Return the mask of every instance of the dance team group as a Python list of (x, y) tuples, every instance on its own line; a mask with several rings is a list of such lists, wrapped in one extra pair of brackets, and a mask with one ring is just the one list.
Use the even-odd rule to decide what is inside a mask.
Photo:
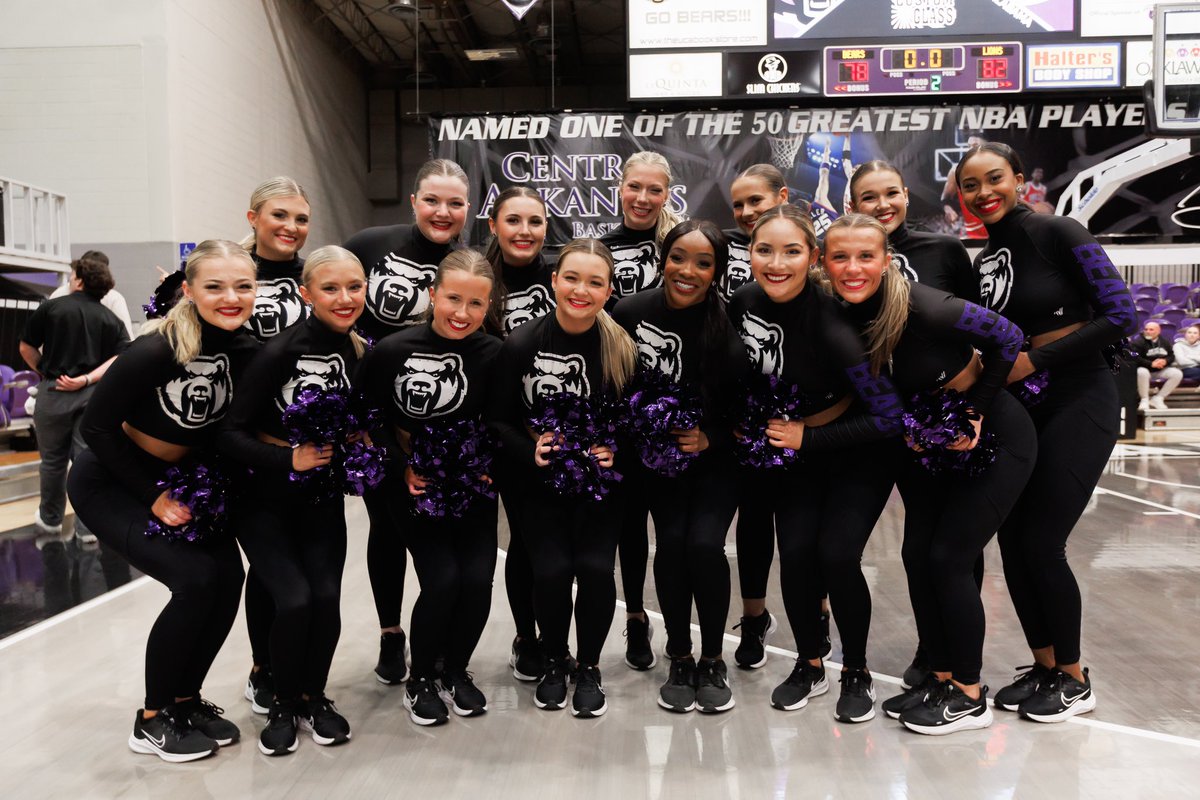
[[(1020, 199), (1024, 169), (1006, 144), (987, 143), (970, 148), (955, 172), (964, 202), (987, 226), (989, 241), (973, 266), (959, 240), (907, 227), (908, 192), (897, 168), (876, 160), (857, 167), (850, 184), (850, 209), (817, 238), (808, 210), (791, 203), (780, 171), (763, 163), (746, 169), (730, 186), (736, 229), (676, 217), (667, 206), (671, 167), (658, 153), (637, 152), (623, 165), (620, 226), (601, 239), (572, 240), (551, 262), (544, 253), (548, 210), (534, 190), (510, 187), (493, 204), (486, 253), (459, 246), (468, 211), (469, 178), (456, 163), (437, 159), (422, 166), (411, 197), (415, 223), (373, 228), (302, 258), (311, 209), (303, 188), (286, 177), (264, 182), (251, 197), (246, 241), (206, 240), (186, 259), (179, 300), (102, 373), (82, 424), (88, 446), (70, 472), (69, 494), (77, 514), (102, 542), (172, 591), (146, 642), (145, 696), (128, 747), (174, 762), (203, 758), (240, 739), (238, 728), (201, 694), (204, 680), (237, 615), (243, 583), (253, 663), (245, 696), (267, 720), (258, 747), (268, 756), (295, 752), (301, 731), (323, 746), (349, 741), (352, 728), (324, 691), (340, 632), (339, 604), (347, 538), (344, 503), (310, 489), (350, 441), (387, 449), (386, 476), (362, 492), (370, 519), (367, 562), (381, 629), (378, 680), (405, 686), (403, 703), (418, 726), (486, 713), (488, 705), (468, 669), (489, 616), (497, 549), (498, 489), (511, 530), (504, 580), (516, 630), (510, 663), (517, 679), (536, 683), (535, 706), (595, 718), (608, 709), (599, 663), (615, 612), (618, 549), (627, 604), (626, 665), (647, 671), (658, 661), (641, 599), (648, 561), (647, 518), (653, 518), (657, 550), (653, 565), (670, 669), (657, 701), (667, 711), (717, 713), (734, 707), (723, 643), (732, 588), (724, 541), (736, 512), (741, 604), (739, 668), (761, 669), (777, 619), (764, 600), (777, 545), (784, 610), (800, 658), (769, 699), (774, 708), (794, 712), (829, 690), (822, 658), (830, 652), (829, 614), (836, 616), (844, 656), (835, 718), (849, 724), (874, 718), (876, 694), (866, 658), (872, 599), (861, 569), (862, 553), (894, 485), (905, 505), (903, 559), (920, 643), (901, 693), (882, 702), (884, 713), (922, 734), (988, 727), (994, 718), (981, 677), (985, 622), (980, 593), (983, 548), (997, 532), (1007, 584), (1034, 662), (993, 696), (995, 707), (1049, 723), (1094, 709), (1096, 700), (1080, 652), (1081, 600), (1065, 547), (1116, 442), (1119, 401), (1104, 353), (1138, 326), (1131, 294), (1099, 244), (1074, 220), (1033, 213)], [(226, 499), (226, 530), (191, 541), (164, 534), (193, 523), (193, 509), (163, 476), (201, 471), (214, 457), (250, 470)], [(297, 441), (290, 414), (319, 393), (354, 390), (379, 412), (337, 441)], [(452, 510), (428, 511), (449, 495), (431, 470), (440, 431), (478, 431), (460, 450), (487, 452), (477, 492)], [(658, 410), (691, 408), (653, 453), (613, 425), (556, 426), (593, 400), (595, 408), (633, 402), (647, 427)], [(421, 584), (407, 639), (399, 620), (408, 551)], [(693, 604), (699, 624), (699, 652), (690, 634)]]

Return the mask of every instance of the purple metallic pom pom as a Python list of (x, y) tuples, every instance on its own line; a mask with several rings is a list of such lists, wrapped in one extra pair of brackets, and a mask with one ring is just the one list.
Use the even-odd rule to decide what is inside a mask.
[(377, 424), (378, 412), (367, 407), (360, 396), (351, 396), (344, 391), (307, 388), (299, 392), (283, 414), (283, 422), (290, 443), (295, 446), (305, 443), (323, 444), (332, 443), (335, 447), (330, 465), (301, 472), (291, 471), (288, 479), (297, 484), (319, 501), (338, 499), (344, 494), (360, 496), (368, 489), (382, 484), (385, 472), (385, 449), (359, 439), (349, 440), (353, 435), (367, 430)]
[(1038, 370), (1021, 381), (1008, 387), (1009, 391), (1027, 408), (1032, 408), (1043, 400), (1050, 381), (1050, 374), (1048, 370)]
[(142, 306), (147, 319), (155, 319), (165, 317), (182, 296), (182, 287), (185, 277), (185, 272), (181, 269), (166, 276), (155, 289), (149, 301)]
[(449, 423), (427, 424), (413, 432), (411, 442), (412, 454), (409, 464), (414, 472), (427, 481), (424, 493), (415, 499), (416, 512), (423, 516), (435, 518), (461, 518), (479, 497), (495, 499), (496, 493), (487, 477), (490, 473), (494, 449), (491, 436), (482, 422), (470, 418)]
[(191, 514), (191, 520), (181, 525), (167, 526), (152, 514), (145, 533), (148, 537), (158, 535), (173, 541), (195, 542), (226, 531), (227, 515), (227, 497), (233, 487), (233, 482), (227, 474), (217, 467), (203, 464), (197, 464), (185, 469), (178, 466), (171, 466), (157, 485), (159, 489), (166, 491), (170, 499), (187, 506)]
[(699, 398), (692, 394), (688, 394), (678, 385), (657, 369), (641, 370), (632, 383), (627, 400), (629, 414), (627, 430), (633, 438), (642, 464), (659, 475), (667, 477), (676, 477), (684, 472), (697, 457), (699, 453), (685, 453), (679, 447), (677, 438), (673, 431), (694, 429), (699, 426), (702, 416)]
[(804, 398), (797, 385), (789, 384), (776, 376), (755, 376), (746, 394), (745, 404), (735, 427), (741, 432), (743, 438), (735, 438), (735, 452), (740, 463), (751, 468), (768, 469), (790, 466), (799, 460), (798, 451), (788, 448), (774, 447), (766, 437), (767, 423), (772, 419), (798, 419), (802, 417), (801, 410), (804, 406)]
[(539, 397), (528, 420), (529, 428), (536, 433), (552, 432), (558, 435), (557, 449), (548, 455), (549, 463), (547, 480), (558, 494), (567, 497), (581, 497), (599, 501), (607, 495), (614, 483), (621, 481), (621, 475), (611, 468), (601, 467), (589, 451), (595, 445), (605, 445), (615, 450), (616, 430), (623, 425), (624, 405), (600, 398), (586, 397), (562, 392)]
[(948, 470), (962, 472), (972, 477), (980, 475), (996, 460), (998, 443), (991, 432), (982, 433), (976, 446), (970, 451), (953, 451), (945, 449), (963, 436), (974, 438), (975, 434), (972, 422), (982, 417), (973, 409), (965, 395), (951, 388), (940, 392), (917, 395), (913, 398), (910, 409), (902, 417), (908, 444), (920, 464), (933, 474)]

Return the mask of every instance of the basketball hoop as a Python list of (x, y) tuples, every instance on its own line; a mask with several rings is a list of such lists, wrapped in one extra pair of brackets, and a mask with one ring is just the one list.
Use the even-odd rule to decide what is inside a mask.
[(792, 169), (797, 155), (804, 142), (804, 133), (785, 136), (767, 136), (771, 151), (771, 163), (785, 173)]

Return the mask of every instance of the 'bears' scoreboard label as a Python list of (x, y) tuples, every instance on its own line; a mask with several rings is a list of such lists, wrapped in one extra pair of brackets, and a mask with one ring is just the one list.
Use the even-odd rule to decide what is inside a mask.
[(1022, 91), (1022, 45), (1018, 42), (937, 44), (915, 46), (911, 44), (825, 47), (824, 52), (824, 94), (830, 97), (857, 95), (908, 95), (976, 93), (1013, 93)]

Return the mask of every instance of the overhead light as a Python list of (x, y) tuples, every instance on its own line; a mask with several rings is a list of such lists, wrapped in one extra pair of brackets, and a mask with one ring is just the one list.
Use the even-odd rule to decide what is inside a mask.
[(419, 12), (417, 4), (417, 0), (397, 0), (385, 6), (383, 10), (388, 14), (399, 17), (416, 14)]
[(519, 51), (515, 48), (488, 48), (484, 49), (468, 49), (463, 51), (470, 61), (486, 62), (487, 61), (508, 61), (519, 60), (520, 56)]

